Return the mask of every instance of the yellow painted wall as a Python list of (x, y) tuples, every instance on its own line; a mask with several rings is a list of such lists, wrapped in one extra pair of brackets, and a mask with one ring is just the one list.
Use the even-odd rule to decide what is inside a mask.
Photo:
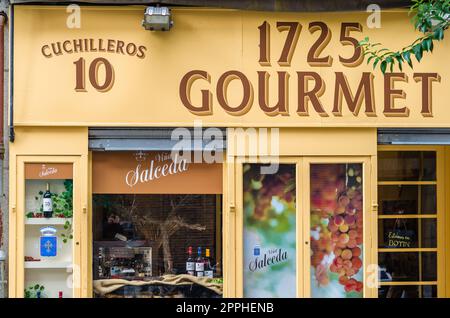
[[(414, 82), (412, 70), (405, 66), (408, 83), (396, 82), (395, 88), (404, 90), (407, 98), (395, 100), (395, 108), (407, 106), (410, 111), (409, 117), (387, 117), (383, 114), (384, 100), (384, 84), (381, 72), (364, 63), (356, 67), (343, 66), (338, 57), (350, 57), (353, 53), (352, 45), (344, 45), (340, 42), (341, 22), (360, 22), (363, 28), (363, 32), (351, 31), (350, 35), (360, 40), (367, 36), (373, 41), (393, 49), (400, 48), (410, 43), (420, 35), (414, 30), (406, 11), (388, 11), (381, 14), (382, 29), (370, 29), (366, 26), (367, 12), (330, 13), (278, 13), (201, 9), (173, 9), (174, 27), (170, 32), (146, 32), (141, 25), (144, 8), (139, 6), (115, 7), (81, 7), (81, 28), (67, 28), (67, 20), (71, 18), (63, 6), (14, 6), (14, 120), (16, 125), (131, 126), (192, 126), (195, 119), (201, 119), (205, 125), (227, 126), (318, 127), (380, 126), (401, 127), (447, 127), (450, 123), (450, 114), (448, 110), (450, 67), (446, 61), (449, 50), (449, 42), (436, 43), (433, 54), (425, 54), (423, 61), (415, 66), (414, 72), (438, 72), (442, 82), (432, 84), (433, 117), (424, 117), (421, 113), (421, 83)], [(363, 72), (372, 72), (374, 76), (374, 91), (376, 118), (364, 114), (364, 103), (358, 117), (351, 114), (344, 100), (342, 117), (332, 115), (335, 86), (335, 72), (343, 72), (353, 93), (355, 93)], [(251, 108), (245, 115), (233, 116), (223, 110), (217, 101), (216, 85), (220, 75), (229, 70), (241, 71), (249, 80), (253, 88), (253, 100)], [(98, 52), (66, 53), (48, 58), (41, 53), (43, 46), (75, 39), (118, 40), (146, 47), (145, 58), (116, 53)], [(297, 74), (300, 70), (317, 72), (324, 79), (325, 91), (321, 100), (328, 117), (322, 117), (309, 106), (309, 116), (298, 116)], [(277, 102), (278, 91), (276, 85), (278, 71), (286, 71), (289, 75), (289, 115), (268, 116), (261, 111), (258, 102), (258, 71), (266, 71), (270, 74), (268, 95), (271, 106)], [(181, 78), (190, 70), (203, 70), (209, 73), (211, 81), (198, 80), (193, 83), (191, 101), (197, 106), (201, 101), (201, 89), (209, 90), (212, 95), (212, 115), (197, 116), (187, 110), (180, 100), (179, 91)], [(306, 62), (308, 52), (319, 36), (320, 31), (311, 33), (308, 29), (309, 23), (316, 21), (326, 22), (331, 32), (331, 39), (319, 56), (332, 56), (332, 66), (311, 66)], [(106, 58), (114, 68), (114, 84), (108, 91), (100, 92), (92, 87), (88, 74), (91, 63), (97, 57)], [(296, 21), (302, 25), (290, 66), (281, 66), (277, 63), (288, 31), (279, 32), (275, 24), (281, 21)], [(259, 65), (259, 27), (265, 20), (271, 24), (271, 66)], [(85, 92), (75, 91), (75, 61), (85, 58)], [(242, 85), (234, 79), (230, 84), (227, 98), (230, 105), (237, 106), (242, 98)], [(104, 67), (100, 65), (98, 79), (103, 84)]]

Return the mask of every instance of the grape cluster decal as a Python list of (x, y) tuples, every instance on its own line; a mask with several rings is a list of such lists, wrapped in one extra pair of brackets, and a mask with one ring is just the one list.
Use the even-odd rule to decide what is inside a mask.
[(363, 285), (362, 264), (363, 222), (362, 164), (313, 164), (311, 169), (311, 265), (313, 274), (311, 287), (312, 295), (323, 296), (323, 292), (333, 290), (341, 295), (334, 294), (334, 297), (362, 297)]

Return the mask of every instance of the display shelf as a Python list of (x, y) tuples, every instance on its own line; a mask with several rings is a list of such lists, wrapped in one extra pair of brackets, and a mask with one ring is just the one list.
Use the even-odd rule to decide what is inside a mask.
[(66, 269), (71, 268), (72, 264), (72, 262), (64, 261), (25, 261), (25, 266), (23, 266), (27, 269)]
[(70, 221), (73, 219), (69, 218), (28, 218), (25, 220), (25, 224), (28, 225), (64, 225), (66, 221)]

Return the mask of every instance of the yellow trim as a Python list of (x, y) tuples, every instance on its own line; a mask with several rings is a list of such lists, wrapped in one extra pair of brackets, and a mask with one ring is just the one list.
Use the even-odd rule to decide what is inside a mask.
[[(297, 254), (296, 258), (297, 276), (297, 297), (310, 297), (310, 250), (309, 246), (310, 220), (310, 210), (309, 206), (310, 196), (310, 164), (319, 163), (363, 163), (364, 186), (363, 199), (364, 211), (367, 211), (364, 216), (364, 264), (369, 265), (376, 261), (376, 241), (372, 238), (376, 234), (376, 215), (373, 217), (370, 212), (371, 202), (371, 197), (376, 189), (376, 180), (371, 173), (371, 164), (376, 161), (376, 157), (372, 158), (369, 156), (337, 156), (315, 157), (310, 156), (306, 157), (283, 157), (279, 159), (279, 164), (296, 164), (296, 207), (297, 215), (296, 220), (297, 242)], [(236, 165), (236, 285), (236, 293), (237, 297), (243, 297), (243, 180), (243, 163), (255, 163), (259, 161), (255, 160), (246, 160), (239, 158), (239, 164)], [(364, 292), (364, 297), (377, 297), (377, 288), (369, 288), (365, 283)], [(364, 279), (368, 281), (370, 273), (365, 270), (364, 275)]]
[(438, 183), (435, 181), (378, 181), (378, 185), (435, 185)]
[[(449, 161), (448, 154), (450, 154), (448, 147), (443, 146), (421, 145), (380, 145), (377, 152), (386, 151), (436, 151), (436, 181), (422, 181), (400, 182), (380, 181), (377, 185), (396, 184), (401, 184), (422, 185), (435, 184), (437, 187), (436, 191), (437, 201), (437, 212), (434, 218), (437, 218), (437, 248), (398, 249), (378, 249), (379, 252), (436, 252), (437, 256), (437, 297), (443, 297), (448, 296), (449, 291), (448, 282), (448, 277), (446, 285), (446, 269), (445, 265), (449, 252), (445, 252), (446, 250), (445, 245), (448, 244), (449, 231), (446, 231), (445, 222), (445, 217), (449, 210), (449, 202), (446, 203), (445, 187), (449, 176), (447, 171), (447, 178), (444, 170), (448, 169)], [(411, 216), (411, 218), (433, 218), (430, 214), (421, 215), (420, 213), (415, 215), (409, 215), (395, 216), (395, 218), (405, 218)], [(378, 218), (383, 219), (394, 218), (394, 216), (383, 215)], [(406, 285), (405, 282), (400, 282), (396, 285)], [(429, 285), (429, 282), (424, 282), (419, 285)], [(380, 281), (379, 285), (386, 285)], [(418, 285), (416, 282), (410, 285)]]
[(438, 248), (422, 248), (418, 247), (420, 248), (378, 248), (378, 252), (381, 253), (392, 253), (411, 252), (438, 252)]
[(430, 285), (438, 285), (438, 282), (436, 281), (408, 281), (400, 282), (402, 281), (398, 281), (394, 282), (380, 282), (379, 285), (382, 286), (408, 286), (415, 285), (419, 286)]
[(14, 275), (15, 280), (10, 280), (10, 297), (21, 298), (24, 296), (25, 281), (24, 256), (25, 224), (25, 178), (24, 171), (26, 163), (37, 163), (41, 162), (56, 163), (73, 163), (73, 237), (72, 241), (73, 247), (73, 298), (80, 298), (83, 284), (83, 266), (81, 266), (82, 229), (81, 221), (82, 215), (82, 196), (83, 184), (82, 170), (80, 166), (81, 156), (17, 156), (17, 180), (21, 180), (17, 184), (17, 196), (14, 202), (18, 202), (14, 212), (10, 217), (13, 221), (14, 229), (17, 234), (16, 239), (10, 241), (10, 247), (14, 248), (10, 253), (10, 263), (14, 264), (14, 271), (9, 275)]
[(402, 214), (400, 215), (380, 215), (379, 214), (378, 219), (410, 219), (408, 218), (415, 219), (432, 219), (437, 218), (437, 215), (435, 214)]

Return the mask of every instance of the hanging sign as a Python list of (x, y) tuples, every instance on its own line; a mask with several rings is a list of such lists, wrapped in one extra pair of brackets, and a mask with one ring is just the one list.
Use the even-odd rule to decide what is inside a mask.
[(112, 153), (104, 152), (94, 152), (92, 172), (93, 176), (93, 193), (114, 194), (112, 193), (131, 194), (218, 194), (222, 193), (222, 164), (218, 163), (206, 164), (208, 163), (190, 163), (178, 156), (172, 157), (170, 152), (133, 152), (116, 152)]
[(41, 234), (40, 241), (40, 255), (43, 257), (53, 257), (57, 255), (57, 241), (56, 232), (57, 232), (56, 228), (52, 227), (45, 227), (40, 230)]

